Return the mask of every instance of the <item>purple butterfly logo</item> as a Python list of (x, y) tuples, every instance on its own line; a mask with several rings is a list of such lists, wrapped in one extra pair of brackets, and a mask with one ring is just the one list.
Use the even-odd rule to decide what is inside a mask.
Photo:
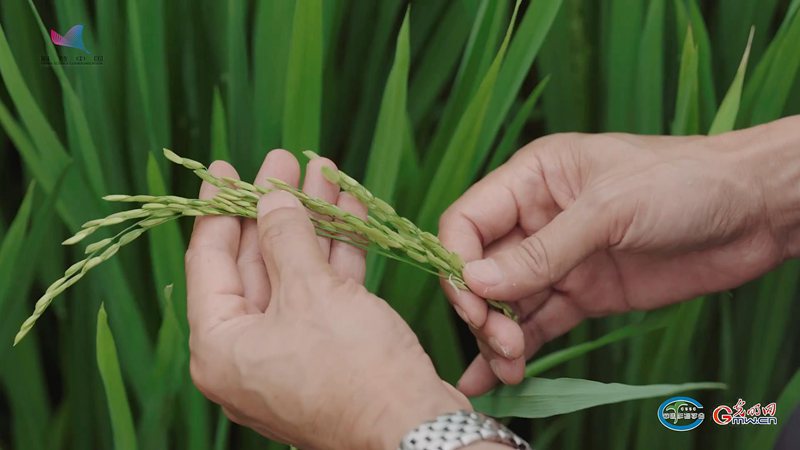
[(70, 28), (67, 33), (62, 36), (52, 29), (50, 31), (51, 40), (55, 45), (60, 46), (75, 48), (90, 54), (90, 52), (85, 48), (82, 35), (84, 26), (81, 23)]

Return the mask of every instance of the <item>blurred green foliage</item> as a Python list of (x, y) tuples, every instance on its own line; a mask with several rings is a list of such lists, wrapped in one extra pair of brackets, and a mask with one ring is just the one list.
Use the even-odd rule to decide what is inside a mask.
[[(81, 0), (59, 1), (6, 0), (0, 3), (0, 294), (0, 447), (22, 450), (111, 448), (120, 439), (111, 429), (125, 428), (127, 441), (149, 449), (286, 448), (234, 426), (195, 390), (188, 376), (182, 255), (189, 224), (172, 224), (127, 249), (61, 298), (22, 345), (11, 351), (11, 337), (41, 291), (79, 254), (58, 244), (85, 221), (111, 212), (98, 198), (107, 193), (196, 194), (197, 179), (173, 173), (158, 155), (165, 146), (197, 160), (230, 159), (244, 178), (251, 178), (268, 149), (282, 147), (297, 153), (309, 147), (333, 159), (422, 226), (434, 231), (439, 213), (466, 188), (522, 144), (547, 133), (565, 131), (615, 131), (689, 134), (743, 127), (800, 112), (800, 0), (532, 0), (522, 2), (509, 41), (503, 41), (515, 4), (504, 0), (232, 0)], [(656, 327), (639, 313), (587, 322), (541, 351), (552, 356), (529, 366), (529, 373), (639, 384), (712, 380), (727, 383), (730, 389), (699, 394), (703, 404), (778, 401), (781, 419), (800, 401), (798, 329), (790, 320), (800, 312), (797, 287), (800, 265), (795, 260), (730, 293), (712, 295), (662, 311)], [(671, 433), (654, 420), (659, 399), (600, 407), (567, 416), (511, 423), (541, 448), (768, 449), (779, 428), (722, 428), (709, 425), (689, 433)], [(450, 310), (431, 276), (371, 258), (368, 283), (411, 323), (445, 379), (454, 382), (476, 350), (467, 332)], [(77, 23), (85, 24), (84, 40), (91, 54), (49, 44), (49, 28), (63, 33)], [(753, 24), (755, 34), (743, 83), (735, 76)], [(121, 405), (126, 393), (133, 417), (109, 413), (108, 405)], [(97, 65), (59, 65), (59, 57), (74, 63), (80, 55)], [(114, 395), (108, 401), (103, 383), (113, 385)]]

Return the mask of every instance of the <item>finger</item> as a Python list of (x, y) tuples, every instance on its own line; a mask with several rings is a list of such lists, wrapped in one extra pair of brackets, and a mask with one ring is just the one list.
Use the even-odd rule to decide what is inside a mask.
[[(490, 310), (485, 325), (481, 328), (472, 330), (480, 342), (485, 343), (492, 351), (497, 356), (505, 359), (512, 360), (523, 357), (525, 348), (525, 340), (522, 330), (518, 324), (498, 311)], [(490, 355), (486, 355), (488, 360)]]
[[(303, 184), (303, 191), (310, 196), (323, 200), (329, 203), (336, 203), (339, 192), (339, 186), (328, 181), (322, 174), (322, 168), (327, 167), (336, 170), (336, 166), (331, 160), (322, 157), (318, 157), (310, 160), (307, 165), (305, 178)], [(318, 236), (318, 240), (326, 260), (330, 257), (331, 243), (329, 238)]]
[(481, 353), (488, 363), (491, 370), (494, 374), (502, 383), (510, 385), (518, 384), (524, 378), (525, 362), (523, 356), (515, 359), (507, 359), (500, 356), (486, 357), (488, 350), (483, 350)]
[[(334, 272), (341, 277), (346, 278), (350, 278), (360, 284), (364, 283), (366, 268), (365, 251), (355, 246), (339, 241), (334, 240), (331, 244), (330, 263)], [(367, 218), (367, 208), (356, 199), (347, 193), (340, 193), (338, 199), (337, 206), (343, 210), (363, 219)]]
[(525, 297), (519, 301), (514, 303), (509, 303), (514, 309), (518, 316), (520, 322), (529, 317), (543, 305), (553, 294), (554, 290), (548, 288), (530, 296)]
[[(196, 218), (190, 242), (185, 257), (185, 263), (187, 282), (187, 311), (190, 324), (195, 329), (205, 329), (221, 322), (246, 313), (246, 307), (243, 295), (243, 287), (236, 263), (241, 230), (240, 221), (237, 217), (219, 216), (208, 216)], [(209, 171), (216, 176), (238, 178), (235, 169), (224, 161), (216, 161), (209, 166)], [(202, 182), (199, 199), (211, 199), (217, 194), (218, 189), (207, 182)]]
[[(264, 312), (268, 306), (270, 293), (270, 287), (269, 280), (259, 246), (257, 224), (255, 219), (243, 219), (242, 228), (242, 234), (237, 262), (244, 287), (244, 291), (247, 302), (248, 310), (255, 312)], [(300, 174), (299, 166), (296, 159), (290, 152), (283, 150), (273, 150), (267, 154), (254, 180), (254, 184), (265, 187), (271, 187), (266, 178), (278, 178), (292, 186), (297, 186)]]
[(457, 389), (467, 396), (470, 397), (481, 395), (492, 389), (499, 381), (497, 377), (491, 369), (488, 362), (483, 355), (479, 354), (468, 367), (462, 375), (457, 384)]
[[(504, 165), (474, 185), (446, 210), (439, 223), (439, 237), (443, 245), (449, 250), (459, 254), (464, 261), (471, 261), (484, 257), (484, 247), (513, 229), (518, 220), (518, 208), (511, 191), (503, 184), (512, 166)], [(441, 284), (446, 295), (460, 317), (472, 326), (479, 328), (483, 326), (487, 316), (488, 308), (484, 300), (470, 292), (460, 291), (443, 279)]]
[(472, 291), (484, 297), (499, 300), (518, 300), (522, 297), (532, 295), (548, 288), (560, 280), (579, 263), (608, 243), (610, 232), (600, 211), (578, 200), (574, 205), (555, 217), (551, 222), (513, 248), (488, 258), (467, 263), (464, 270), (465, 281)]
[[(487, 317), (490, 309), (484, 299), (467, 290), (459, 290), (445, 278), (441, 278), (440, 283), (448, 298), (459, 316), (473, 328), (480, 328), (484, 326)], [(483, 251), (484, 256), (488, 257), (507, 249), (513, 248), (521, 242), (526, 236), (524, 231), (520, 227), (516, 226), (507, 234), (488, 245)]]
[(485, 324), (490, 309), (486, 300), (467, 290), (459, 289), (448, 278), (440, 278), (440, 284), (447, 298), (460, 318), (472, 328), (481, 328)]
[(566, 296), (561, 294), (554, 294), (540, 309), (535, 312), (525, 321), (520, 324), (525, 338), (525, 358), (530, 358), (546, 343), (562, 335), (576, 326), (586, 317), (585, 312), (570, 302)]
[(457, 385), (458, 390), (468, 396), (482, 395), (490, 390), (500, 381), (506, 384), (517, 384), (524, 378), (525, 361), (522, 357), (510, 360), (497, 356), (481, 342), (477, 341), (481, 352), (464, 372)]
[(502, 166), (472, 186), (442, 214), (439, 224), (439, 236), (444, 245), (467, 260), (479, 258), (483, 255), (483, 249), (495, 240), (507, 234), (518, 222), (518, 205), (512, 192), (506, 182), (519, 169), (507, 164)]
[(272, 288), (273, 294), (281, 283), (286, 283), (312, 276), (329, 273), (330, 268), (319, 246), (314, 229), (307, 212), (293, 195), (283, 191), (276, 191), (264, 195), (258, 203), (258, 223), (260, 247)]

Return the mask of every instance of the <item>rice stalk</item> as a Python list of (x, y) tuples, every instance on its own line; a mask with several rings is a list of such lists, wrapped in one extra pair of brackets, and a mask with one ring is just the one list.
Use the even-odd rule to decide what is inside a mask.
[[(37, 301), (33, 313), (21, 326), (14, 340), (14, 346), (26, 335), (55, 298), (82, 278), (91, 269), (114, 256), (120, 248), (134, 241), (148, 230), (167, 222), (185, 216), (229, 215), (250, 218), (257, 218), (257, 203), (261, 196), (275, 190), (285, 191), (295, 196), (309, 212), (317, 234), (345, 242), (363, 249), (373, 249), (377, 254), (409, 264), (429, 273), (445, 278), (458, 290), (468, 289), (461, 273), (465, 264), (458, 255), (445, 249), (437, 237), (421, 229), (408, 219), (398, 215), (394, 209), (344, 172), (323, 168), (323, 176), (363, 203), (368, 208), (368, 216), (366, 220), (349, 213), (328, 202), (312, 197), (279, 179), (269, 178), (272, 187), (268, 188), (227, 177), (216, 177), (201, 163), (178, 155), (165, 148), (163, 153), (167, 159), (192, 171), (200, 178), (219, 188), (218, 194), (209, 200), (192, 199), (175, 196), (125, 195), (116, 194), (104, 196), (104, 200), (113, 202), (140, 203), (140, 207), (86, 222), (76, 234), (64, 241), (64, 246), (77, 244), (100, 229), (135, 220), (136, 222), (114, 236), (91, 243), (85, 249), (86, 258), (70, 266), (61, 278), (55, 281)], [(491, 307), (516, 320), (516, 316), (507, 304), (487, 299)], [(310, 159), (318, 156), (312, 152), (304, 152)]]

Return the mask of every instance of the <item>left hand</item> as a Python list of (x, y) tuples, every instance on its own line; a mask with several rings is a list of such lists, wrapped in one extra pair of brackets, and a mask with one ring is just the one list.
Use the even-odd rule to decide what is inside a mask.
[[(262, 434), (306, 449), (395, 449), (406, 431), (442, 413), (471, 408), (465, 397), (437, 376), (431, 361), (406, 323), (382, 300), (366, 291), (362, 285), (365, 269), (364, 252), (348, 244), (317, 237), (305, 208), (289, 193), (274, 192), (264, 196), (258, 204), (259, 221), (222, 216), (197, 218), (186, 258), (192, 377), (198, 389), (214, 402), (221, 404), (229, 418)], [(330, 161), (319, 157), (308, 164), (303, 191), (362, 217), (367, 214), (363, 206), (321, 176), (321, 166), (335, 167)], [(296, 159), (289, 153), (278, 149), (268, 154), (255, 182), (265, 184), (266, 177), (276, 177), (297, 186), (300, 171)], [(234, 169), (225, 162), (215, 162), (210, 169), (217, 176), (238, 177)], [(216, 195), (216, 188), (204, 182), (199, 196), (206, 200)]]

